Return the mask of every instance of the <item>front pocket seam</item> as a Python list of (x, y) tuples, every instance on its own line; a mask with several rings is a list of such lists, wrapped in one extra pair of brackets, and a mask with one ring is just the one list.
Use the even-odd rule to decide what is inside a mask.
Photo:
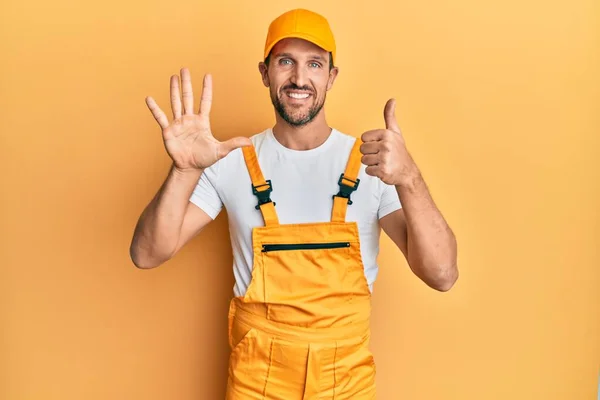
[(269, 354), (269, 363), (267, 369), (263, 391), (263, 399), (266, 399), (267, 393), (267, 388), (271, 369), (273, 356), (272, 358), (274, 339), (272, 338), (270, 339)]

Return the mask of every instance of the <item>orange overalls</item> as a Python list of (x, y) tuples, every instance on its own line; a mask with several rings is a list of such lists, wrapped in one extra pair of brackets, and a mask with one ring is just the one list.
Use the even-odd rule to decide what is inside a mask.
[(361, 142), (357, 140), (350, 155), (346, 170), (339, 179), (340, 192), (334, 196), (331, 222), (280, 225), (270, 194), (272, 187), (270, 181), (265, 181), (252, 146), (243, 147), (243, 154), (251, 177), (254, 194), (258, 197), (257, 209), (261, 210), (266, 226), (254, 228), (252, 233), (254, 256), (252, 278), (246, 294), (232, 299), (229, 314), (229, 339), (231, 350), (226, 400), (270, 399), (285, 400), (348, 399), (359, 400), (375, 398), (375, 366), (372, 354), (368, 348), (370, 336), (369, 321), (371, 306), (370, 300), (371, 294), (364, 274), (357, 222), (345, 222), (346, 208), (351, 203), (350, 194), (357, 189), (361, 155), (359, 149)]

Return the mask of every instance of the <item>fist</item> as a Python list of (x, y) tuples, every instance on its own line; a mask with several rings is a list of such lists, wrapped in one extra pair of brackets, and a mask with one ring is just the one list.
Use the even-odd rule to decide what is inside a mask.
[(384, 110), (385, 129), (370, 130), (362, 134), (361, 139), (363, 143), (359, 149), (363, 155), (361, 160), (366, 166), (366, 174), (377, 177), (387, 184), (394, 185), (399, 185), (410, 184), (418, 173), (417, 168), (406, 148), (404, 139), (395, 117), (395, 99), (390, 99), (386, 104)]

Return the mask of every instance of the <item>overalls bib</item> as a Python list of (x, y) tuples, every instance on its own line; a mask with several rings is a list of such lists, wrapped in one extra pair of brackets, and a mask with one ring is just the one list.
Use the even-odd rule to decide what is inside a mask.
[(372, 354), (369, 350), (371, 295), (365, 276), (361, 255), (357, 222), (345, 222), (347, 205), (352, 204), (350, 194), (357, 189), (361, 155), (359, 149), (361, 142), (357, 139), (349, 158), (346, 169), (339, 179), (340, 191), (334, 196), (331, 223), (279, 224), (274, 203), (270, 200), (271, 182), (265, 181), (253, 146), (243, 147), (243, 154), (252, 182), (253, 192), (259, 198), (257, 207), (262, 213), (266, 226), (254, 228), (252, 234), (254, 258), (252, 278), (246, 294), (232, 299), (229, 312), (229, 341), (231, 349), (226, 400), (268, 399), (287, 400), (347, 399), (360, 400), (375, 398), (375, 366)]

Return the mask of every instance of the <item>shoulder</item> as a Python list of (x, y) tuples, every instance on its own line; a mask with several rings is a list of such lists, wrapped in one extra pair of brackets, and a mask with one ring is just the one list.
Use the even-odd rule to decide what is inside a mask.
[(333, 138), (335, 142), (336, 146), (342, 147), (351, 150), (355, 143), (355, 142), (360, 139), (341, 131), (334, 128), (333, 127), (332, 132)]
[(259, 133), (254, 134), (250, 136), (250, 139), (254, 147), (257, 148), (261, 147), (265, 143), (265, 139), (267, 138), (268, 129), (265, 130)]

